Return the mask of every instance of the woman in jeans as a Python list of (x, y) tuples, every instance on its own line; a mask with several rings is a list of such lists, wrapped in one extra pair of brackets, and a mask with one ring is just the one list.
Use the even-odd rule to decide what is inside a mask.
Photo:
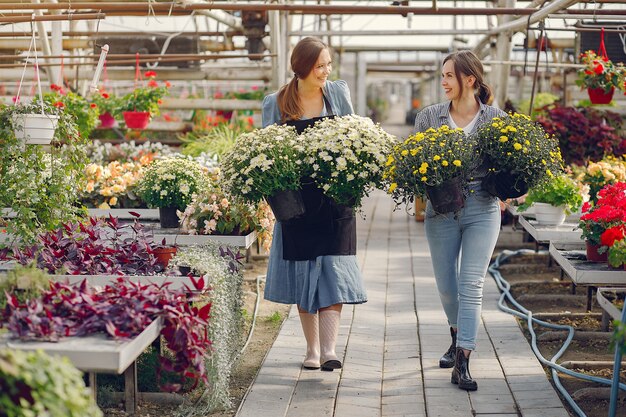
[[(316, 229), (294, 236), (290, 231), (290, 226), (276, 222), (269, 261), (264, 296), (267, 300), (289, 304), (297, 304), (301, 323), (307, 344), (307, 350), (303, 365), (304, 369), (320, 369), (330, 372), (343, 366), (335, 350), (343, 304), (357, 304), (366, 302), (367, 298), (355, 254), (348, 255), (330, 250), (331, 254), (309, 253), (305, 244), (303, 250), (308, 257), (304, 260), (289, 260), (288, 252), (306, 240), (315, 240), (319, 245), (316, 234), (323, 234)], [(307, 37), (299, 41), (292, 51), (291, 66), (294, 73), (293, 79), (278, 91), (265, 97), (262, 106), (263, 127), (273, 124), (290, 124), (300, 130), (322, 117), (341, 116), (354, 113), (347, 84), (344, 80), (332, 81), (327, 80), (332, 68), (329, 48), (319, 38)], [(356, 230), (352, 229), (352, 238), (356, 242)]]
[[(429, 246), (438, 291), (450, 328), (453, 343), (440, 360), (439, 366), (443, 368), (453, 368), (451, 382), (466, 390), (477, 390), (477, 383), (472, 378), (469, 371), (469, 355), (475, 349), (481, 311), (483, 284), (500, 229), (500, 210), (498, 200), (480, 188), (487, 171), (483, 163), (470, 176), (464, 207), (455, 212), (436, 213), (428, 201), (425, 212), (425, 230)], [(485, 104), (491, 99), (491, 89), (483, 82), (483, 68), (479, 59), (470, 51), (460, 51), (448, 55), (443, 62), (441, 83), (448, 101), (424, 108), (415, 118), (415, 133), (446, 125), (455, 128), (462, 128), (467, 135), (471, 135), (482, 125), (491, 121), (493, 117), (506, 115), (503, 111)]]

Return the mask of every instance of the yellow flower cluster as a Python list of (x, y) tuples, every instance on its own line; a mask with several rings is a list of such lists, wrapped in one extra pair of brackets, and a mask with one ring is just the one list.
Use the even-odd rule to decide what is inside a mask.
[(533, 122), (528, 115), (516, 113), (506, 117), (496, 117), (479, 129), (476, 135), (481, 153), (488, 161), (490, 170), (495, 171), (507, 171), (514, 172), (518, 175), (530, 186), (536, 184), (544, 178), (551, 177), (562, 170), (562, 159), (557, 139), (546, 133), (540, 125)]
[(116, 206), (122, 198), (127, 199), (129, 191), (133, 188), (138, 180), (143, 175), (144, 165), (150, 162), (150, 158), (146, 158), (146, 161), (121, 163), (118, 161), (113, 161), (106, 165), (102, 165), (93, 163), (86, 165), (85, 172), (86, 182), (82, 185), (80, 190), (84, 204), (106, 209)]
[(608, 156), (597, 162), (589, 161), (586, 167), (573, 170), (577, 173), (576, 179), (589, 187), (589, 196), (592, 201), (596, 201), (597, 193), (600, 190), (606, 185), (618, 182), (626, 182), (626, 161), (622, 158), (617, 158), (613, 156)]
[(386, 161), (386, 168), (384, 174), (388, 192), (392, 194), (397, 203), (409, 201), (416, 195), (425, 195), (425, 187), (438, 185), (449, 179), (459, 176), (465, 177), (474, 166), (477, 156), (475, 142), (464, 134), (463, 129), (453, 129), (445, 124), (438, 129), (431, 128), (423, 132), (418, 132), (396, 145)]

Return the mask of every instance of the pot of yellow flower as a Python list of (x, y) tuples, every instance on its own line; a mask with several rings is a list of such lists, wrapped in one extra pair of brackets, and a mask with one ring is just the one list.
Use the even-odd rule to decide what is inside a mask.
[(554, 136), (546, 134), (541, 125), (532, 121), (528, 116), (516, 113), (510, 116), (493, 118), (491, 123), (487, 123), (480, 128), (476, 134), (480, 151), (488, 166), (489, 172), (482, 184), (483, 188), (493, 195), (503, 200), (510, 198), (516, 198), (524, 194), (531, 188), (545, 179), (554, 176), (562, 171), (562, 160), (558, 142)]
[(467, 137), (461, 129), (452, 129), (445, 125), (436, 130), (432, 128), (424, 132), (419, 132), (409, 137), (403, 142), (395, 146), (387, 161), (384, 177), (388, 185), (388, 191), (392, 196), (397, 204), (412, 202), (415, 197), (426, 196), (437, 213), (445, 213), (457, 211), (464, 206), (464, 197), (463, 188), (467, 181), (466, 177), (477, 159), (475, 143), (473, 137)]

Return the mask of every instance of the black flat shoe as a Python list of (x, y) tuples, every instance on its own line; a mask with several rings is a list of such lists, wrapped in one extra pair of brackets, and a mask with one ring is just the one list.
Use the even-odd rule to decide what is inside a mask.
[(321, 365), (321, 370), (324, 371), (330, 371), (332, 372), (333, 370), (342, 368), (342, 364), (341, 361), (337, 360), (328, 360)]

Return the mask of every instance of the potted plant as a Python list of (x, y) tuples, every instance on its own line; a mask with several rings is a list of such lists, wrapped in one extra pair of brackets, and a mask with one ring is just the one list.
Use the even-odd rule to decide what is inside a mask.
[(585, 202), (582, 209), (583, 213), (579, 222), (582, 238), (586, 241), (587, 255), (587, 259), (594, 262), (606, 262), (608, 246), (602, 244), (601, 237), (606, 230), (626, 223), (626, 183), (618, 182), (618, 183), (607, 185), (598, 193), (598, 202), (594, 205)]
[(146, 86), (138, 87), (121, 98), (118, 110), (122, 112), (127, 127), (131, 129), (145, 129), (152, 117), (160, 114), (159, 107), (162, 98), (168, 93), (169, 82), (165, 82), (161, 87), (155, 79), (157, 75), (155, 71), (147, 71), (145, 75), (149, 80)]
[(396, 138), (388, 133), (370, 119), (356, 115), (346, 115), (346, 116), (322, 119), (304, 131), (302, 137), (306, 151), (305, 161), (307, 169), (303, 175), (311, 178), (318, 188), (322, 189), (325, 195), (333, 199), (337, 204), (353, 207), (360, 207), (362, 199), (374, 188), (382, 186), (384, 167)]
[(483, 180), (483, 188), (503, 200), (518, 197), (526, 193), (528, 189), (541, 182), (544, 178), (559, 174), (563, 170), (561, 155), (557, 140), (553, 136), (546, 134), (541, 125), (531, 121), (530, 117), (519, 113), (515, 113), (506, 117), (495, 117), (492, 121), (481, 126), (476, 135), (481, 155), (485, 158), (489, 168), (488, 176)]
[(91, 396), (84, 382), (82, 372), (75, 368), (67, 358), (61, 357), (52, 357), (40, 350), (36, 351), (23, 351), (15, 349), (1, 349), (0, 354), (0, 409), (3, 416), (38, 416), (61, 417), (101, 417), (102, 413)]
[(95, 105), (99, 111), (100, 128), (112, 128), (115, 124), (115, 118), (117, 115), (120, 107), (119, 100), (113, 93), (103, 91), (101, 92), (95, 92), (91, 97), (91, 103)]
[(532, 206), (534, 207), (534, 212), (537, 222), (541, 224), (558, 225), (562, 224), (565, 219), (566, 215), (578, 210), (582, 203), (582, 196), (578, 186), (574, 180), (564, 174), (548, 178), (530, 189), (523, 204), (518, 207), (518, 211), (523, 212)]
[(437, 129), (431, 128), (424, 132), (418, 132), (395, 146), (387, 160), (384, 177), (388, 185), (388, 191), (392, 196), (396, 204), (405, 204), (413, 201), (415, 197), (423, 196), (428, 198), (436, 211), (440, 213), (455, 211), (463, 207), (464, 203), (463, 188), (466, 184), (468, 175), (474, 166), (477, 157), (474, 139), (466, 136), (461, 129), (450, 129), (446, 124)]
[(194, 195), (206, 184), (210, 181), (208, 174), (198, 163), (186, 157), (180, 156), (162, 159), (152, 162), (146, 169), (143, 176), (137, 183), (137, 195), (150, 207), (158, 207), (161, 219), (161, 227), (168, 228), (178, 227), (179, 223), (177, 211), (184, 211)]
[(44, 101), (51, 107), (58, 107), (71, 116), (77, 127), (80, 136), (84, 138), (88, 138), (95, 127), (98, 120), (99, 110), (94, 103), (90, 103), (83, 97), (70, 91), (66, 92), (62, 87), (52, 84), (51, 87), (52, 91), (43, 95)]
[(272, 125), (265, 128), (242, 134), (238, 137), (232, 150), (223, 155), (220, 165), (220, 169), (223, 175), (223, 188), (233, 195), (253, 203), (259, 202), (263, 197), (267, 199), (279, 221), (285, 221), (299, 216), (304, 213), (304, 206), (299, 191), (301, 187), (300, 182), (304, 172), (305, 145), (300, 139), (294, 127), (283, 125)]
[(578, 78), (576, 82), (577, 85), (587, 89), (590, 99), (593, 104), (607, 104), (611, 102), (615, 89), (623, 90), (623, 78), (626, 73), (626, 69), (622, 62), (615, 64), (605, 55), (603, 56), (598, 55), (593, 50), (589, 50), (579, 55), (581, 64), (585, 67), (578, 70)]
[(608, 229), (602, 235), (603, 244), (605, 244), (609, 247), (608, 254), (608, 261), (610, 266), (614, 268), (619, 268), (621, 267), (626, 268), (626, 244), (624, 225)]

